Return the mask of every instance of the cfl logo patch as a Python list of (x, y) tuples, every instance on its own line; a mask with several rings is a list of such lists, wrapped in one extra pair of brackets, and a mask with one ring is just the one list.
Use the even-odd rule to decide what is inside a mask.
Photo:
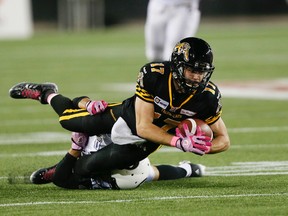
[(166, 101), (157, 96), (154, 98), (154, 103), (163, 109), (166, 109), (168, 107), (169, 103), (169, 102)]

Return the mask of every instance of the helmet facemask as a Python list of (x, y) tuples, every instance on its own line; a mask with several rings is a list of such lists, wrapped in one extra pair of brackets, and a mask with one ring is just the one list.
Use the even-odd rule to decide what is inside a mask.
[[(173, 74), (173, 78), (180, 88), (180, 92), (188, 93), (192, 93), (196, 94), (197, 93), (201, 93), (206, 87), (212, 75), (214, 68), (214, 67), (204, 70), (202, 69), (204, 68), (194, 67), (190, 67), (192, 66), (184, 63), (181, 63), (175, 67), (172, 74)], [(195, 73), (205, 73), (204, 76), (200, 82), (194, 82), (189, 79), (186, 78), (184, 74), (184, 69), (185, 67), (189, 67), (192, 71), (195, 71)]]

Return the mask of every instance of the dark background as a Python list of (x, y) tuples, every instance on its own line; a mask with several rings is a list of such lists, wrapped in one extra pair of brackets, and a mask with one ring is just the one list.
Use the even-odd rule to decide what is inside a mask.
[[(249, 16), (268, 15), (276, 15), (287, 14), (288, 10), (288, 6), (285, 0), (202, 0), (200, 3), (201, 12), (203, 17), (216, 16), (234, 16), (245, 15)], [(104, 14), (105, 25), (118, 24), (133, 20), (145, 19), (146, 15), (148, 0), (103, 0), (105, 6), (104, 9)], [(34, 22), (57, 22), (58, 18), (58, 0), (32, 0), (32, 4), (33, 18)], [(96, 0), (89, 0), (92, 1), (98, 1)]]

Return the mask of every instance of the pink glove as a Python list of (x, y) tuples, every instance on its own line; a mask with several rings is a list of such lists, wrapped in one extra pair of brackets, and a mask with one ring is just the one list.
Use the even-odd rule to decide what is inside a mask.
[(86, 103), (86, 108), (88, 112), (92, 115), (94, 115), (102, 112), (107, 108), (108, 104), (107, 102), (103, 100), (98, 100), (100, 101), (90, 101)]
[(85, 148), (88, 142), (88, 135), (84, 134), (85, 133), (72, 132), (71, 141), (72, 141), (71, 148), (74, 150), (76, 150), (80, 151), (84, 148)]
[(211, 142), (211, 138), (207, 136), (204, 135), (199, 126), (197, 126), (196, 134), (195, 135), (190, 132), (188, 127), (187, 124), (183, 124), (183, 128), (185, 132), (185, 137), (182, 135), (178, 128), (176, 128), (176, 136), (172, 139), (171, 144), (171, 145), (176, 147), (180, 149), (185, 152), (192, 152), (199, 155), (204, 155), (204, 154), (209, 152), (212, 144)]

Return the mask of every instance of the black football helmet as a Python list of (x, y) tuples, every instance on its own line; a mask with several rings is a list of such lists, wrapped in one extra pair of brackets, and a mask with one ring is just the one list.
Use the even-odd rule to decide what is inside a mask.
[[(203, 40), (198, 38), (193, 37), (183, 38), (180, 42), (178, 42), (174, 48), (171, 56), (172, 70), (174, 80), (178, 83), (182, 91), (186, 93), (191, 93), (193, 92), (198, 93), (202, 92), (205, 88), (215, 68), (212, 63), (213, 63), (213, 53), (211, 48), (209, 44)], [(184, 67), (188, 67), (197, 72), (204, 72), (205, 74), (203, 80), (199, 83), (192, 84), (185, 79), (184, 74)]]

